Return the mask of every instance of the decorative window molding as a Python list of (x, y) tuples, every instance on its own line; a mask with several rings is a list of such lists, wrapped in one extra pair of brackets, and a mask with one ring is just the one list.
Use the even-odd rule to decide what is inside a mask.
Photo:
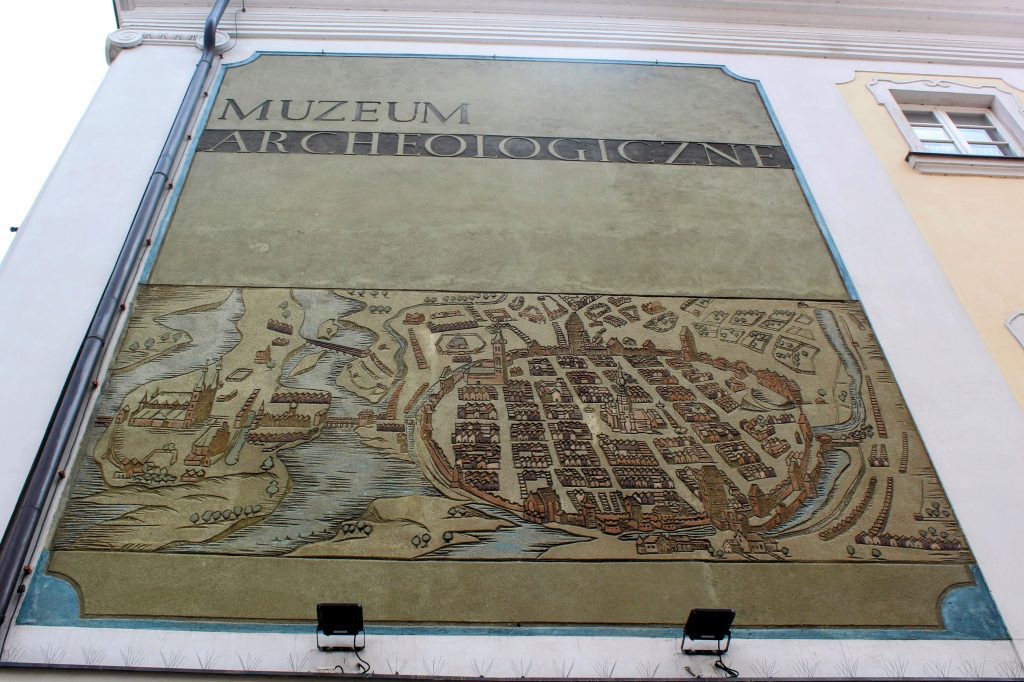
[(927, 80), (899, 81), (875, 79), (867, 86), (877, 101), (887, 109), (907, 143), (909, 150), (906, 159), (912, 168), (925, 174), (976, 175), (999, 177), (1024, 177), (1024, 110), (1013, 94), (992, 86), (971, 86), (944, 80)]
[(1024, 311), (1019, 311), (1010, 316), (1005, 323), (1007, 328), (1017, 341), (1024, 349)]

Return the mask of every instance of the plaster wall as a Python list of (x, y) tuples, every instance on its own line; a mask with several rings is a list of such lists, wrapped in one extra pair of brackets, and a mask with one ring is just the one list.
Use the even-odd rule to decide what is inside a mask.
[(0, 460), (0, 521), (6, 527), (63, 386), (124, 239), (198, 57), (195, 48), (143, 46), (126, 59), (114, 62), (24, 221), (0, 267), (0, 319), (4, 319), (4, 351), (0, 366), (7, 388), (0, 394), (5, 436), (4, 456)]
[[(1024, 307), (1024, 271), (1021, 267), (1021, 256), (1024, 252), (1024, 233), (1018, 228), (1024, 202), (1019, 179), (920, 174), (904, 160), (908, 150), (905, 141), (885, 108), (877, 103), (866, 86), (876, 78), (904, 82), (920, 78), (912, 74), (858, 73), (855, 79), (841, 86), (842, 93), (884, 169), (935, 255), (1018, 401), (1024, 406), (1024, 350), (1004, 325), (1010, 315)], [(946, 80), (970, 86), (989, 86), (1010, 92), (1021, 102), (1022, 92), (999, 80), (955, 77), (936, 72), (927, 80)]]
[[(960, 270), (952, 270), (911, 206), (861, 129), (861, 117), (837, 84), (851, 80), (857, 71), (908, 71), (906, 65), (735, 55), (708, 55), (661, 50), (607, 49), (505, 45), (501, 54), (526, 57), (612, 59), (723, 64), (736, 74), (760, 81), (873, 325), (1016, 644), (1024, 638), (1024, 600), (1020, 599), (1018, 563), (1024, 552), (1007, 541), (1006, 500), (1016, 499), (1024, 468), (1017, 455), (1024, 438), (1024, 417), (1014, 396), (978, 334), (972, 303), (957, 286)], [(73, 358), (198, 55), (195, 49), (145, 46), (120, 54), (0, 270), (0, 310), (7, 321), (9, 351), (0, 358), (0, 374), (20, 390), (0, 394), (8, 438), (0, 495), (2, 518), (8, 518)], [(527, 643), (492, 637), (478, 655), (503, 661), (503, 674), (516, 673), (509, 661), (539, 650), (536, 675), (556, 673), (555, 662), (583, 658), (575, 675), (597, 675), (596, 661), (621, 660), (618, 675), (637, 675), (645, 655), (623, 638), (588, 641), (562, 636), (537, 649)], [(863, 656), (878, 675), (885, 657), (913, 659), (914, 672), (927, 675), (926, 662), (940, 655), (951, 660), (1016, 660), (1009, 644), (846, 642), (815, 643), (822, 659), (818, 674), (842, 674), (841, 661)], [(83, 647), (104, 645), (110, 663), (117, 663), (116, 648), (158, 639), (168, 643), (166, 632), (124, 631), (115, 639), (108, 630), (90, 629), (74, 633), (24, 626), (13, 631), (11, 640), (35, 661), (46, 646), (62, 646), (77, 661)], [(474, 675), (464, 638), (451, 638), (443, 653), (424, 640), (422, 648), (383, 649), (374, 667), (385, 673), (387, 653), (416, 663), (408, 671), (427, 675), (438, 660), (461, 661), (443, 672)], [(227, 633), (194, 633), (200, 640), (183, 643), (197, 652), (219, 648), (223, 667), (239, 669), (246, 657), (275, 647), (283, 670), (287, 651), (256, 636)], [(492, 46), (369, 42), (316, 42), (315, 48), (330, 52), (450, 54), (493, 54)], [(737, 646), (749, 664), (786, 657), (786, 672), (797, 675), (798, 643), (751, 639)], [(224, 59), (239, 62), (258, 50), (310, 51), (309, 41), (239, 41)], [(948, 77), (993, 76), (1013, 81), (1011, 72), (950, 67)], [(658, 675), (680, 675), (675, 657)], [(294, 646), (311, 648), (311, 633)], [(962, 277), (984, 272), (978, 264)], [(666, 639), (663, 651), (676, 651)]]

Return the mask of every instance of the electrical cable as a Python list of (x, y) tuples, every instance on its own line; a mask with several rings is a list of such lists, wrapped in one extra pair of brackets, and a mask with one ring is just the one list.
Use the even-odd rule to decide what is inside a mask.
[(721, 651), (719, 651), (718, 656), (718, 660), (714, 664), (714, 668), (721, 670), (727, 674), (731, 678), (735, 678), (739, 677), (739, 672), (731, 668), (725, 664), (723, 660)]
[(238, 16), (239, 12), (246, 12), (245, 0), (242, 0), (242, 5), (241, 9), (235, 11), (233, 15), (234, 27), (234, 33), (231, 37), (231, 43), (229, 49), (233, 48), (237, 44), (238, 28)]
[(355, 654), (359, 661), (361, 669), (360, 674), (365, 675), (369, 675), (371, 671), (371, 666), (361, 656), (357, 650)]
[[(353, 650), (357, 658), (360, 662), (362, 670), (361, 670), (360, 674), (367, 675), (371, 672), (371, 666), (360, 656), (359, 649), (356, 644), (358, 633), (353, 635)], [(365, 645), (365, 633), (364, 635), (364, 647)]]

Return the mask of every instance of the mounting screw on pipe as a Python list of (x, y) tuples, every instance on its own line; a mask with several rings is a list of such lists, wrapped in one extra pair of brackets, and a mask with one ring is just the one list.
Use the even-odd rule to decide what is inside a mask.
[(91, 383), (92, 388), (94, 389), (98, 388), (99, 384), (99, 383), (97, 379), (93, 379)]
[(62, 469), (58, 471), (58, 478), (62, 480), (66, 478), (66, 471)]
[(23, 567), (23, 571), (24, 575), (31, 575), (32, 571), (31, 567), (28, 565), (24, 565)]

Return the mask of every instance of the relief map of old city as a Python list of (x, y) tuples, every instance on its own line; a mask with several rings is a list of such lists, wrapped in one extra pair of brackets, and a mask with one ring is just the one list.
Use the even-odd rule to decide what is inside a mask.
[[(49, 542), (47, 574), (75, 586), (81, 617), (307, 620), (316, 601), (363, 601), (371, 621), (405, 623), (669, 624), (692, 606), (738, 605), (743, 623), (754, 626), (942, 628), (946, 597), (978, 583), (974, 560), (861, 304), (847, 297), (795, 178), (783, 154), (755, 89), (716, 70), (643, 68), (721, 94), (720, 106), (747, 97), (751, 122), (720, 133), (667, 132), (661, 139), (730, 139), (762, 147), (693, 143), (708, 163), (666, 168), (631, 161), (652, 138), (641, 129), (599, 149), (623, 157), (617, 165), (531, 159), (529, 136), (507, 137), (482, 158), (448, 158), (473, 135), (447, 135), (448, 148), (400, 140), (387, 159), (373, 146), (344, 158), (312, 148), (312, 125), (268, 98), (264, 109), (242, 100), (247, 88), (285, 88), (293, 61), (265, 57), (228, 73), (154, 269), (140, 287), (77, 456)], [(540, 195), (553, 169), (607, 189), (563, 211), (546, 209), (555, 222), (543, 225), (512, 208), (493, 219), (479, 189), (489, 183)], [(598, 203), (619, 190), (632, 202), (643, 187), (680, 182), (708, 209), (696, 219), (648, 197), (650, 212), (609, 212)], [(419, 69), (518, 69), (538, 83), (551, 65), (412, 60)], [(558, 65), (560, 69), (628, 87), (649, 87), (613, 65)], [(433, 169), (446, 169), (478, 189), (436, 206)], [(360, 213), (363, 172), (390, 183), (374, 220)], [(239, 176), (258, 189), (295, 177), (315, 187), (268, 198), (236, 191)], [(773, 215), (764, 244), (737, 241), (727, 227)], [(450, 98), (472, 134), (486, 87)], [(360, 102), (353, 119), (378, 110), (382, 128), (400, 130), (396, 107)], [(598, 272), (608, 289), (592, 286), (587, 263), (617, 263)], [(575, 230), (558, 249), (535, 246), (562, 230)], [(231, 126), (269, 129), (259, 153), (254, 132), (234, 133)], [(379, 271), (380, 254), (397, 245), (393, 268)], [(305, 58), (302, 69), (336, 68), (336, 61)], [(723, 201), (717, 186), (738, 187), (735, 200)], [(659, 269), (657, 258), (679, 258), (678, 269)], [(349, 147), (381, 140), (349, 133)], [(369, 60), (365, 69), (392, 69), (389, 60)], [(690, 277), (709, 277), (704, 291), (693, 290)], [(284, 143), (297, 128), (305, 138), (291, 148)], [(712, 167), (730, 153), (737, 167)], [(295, 103), (313, 99), (281, 90)]]

